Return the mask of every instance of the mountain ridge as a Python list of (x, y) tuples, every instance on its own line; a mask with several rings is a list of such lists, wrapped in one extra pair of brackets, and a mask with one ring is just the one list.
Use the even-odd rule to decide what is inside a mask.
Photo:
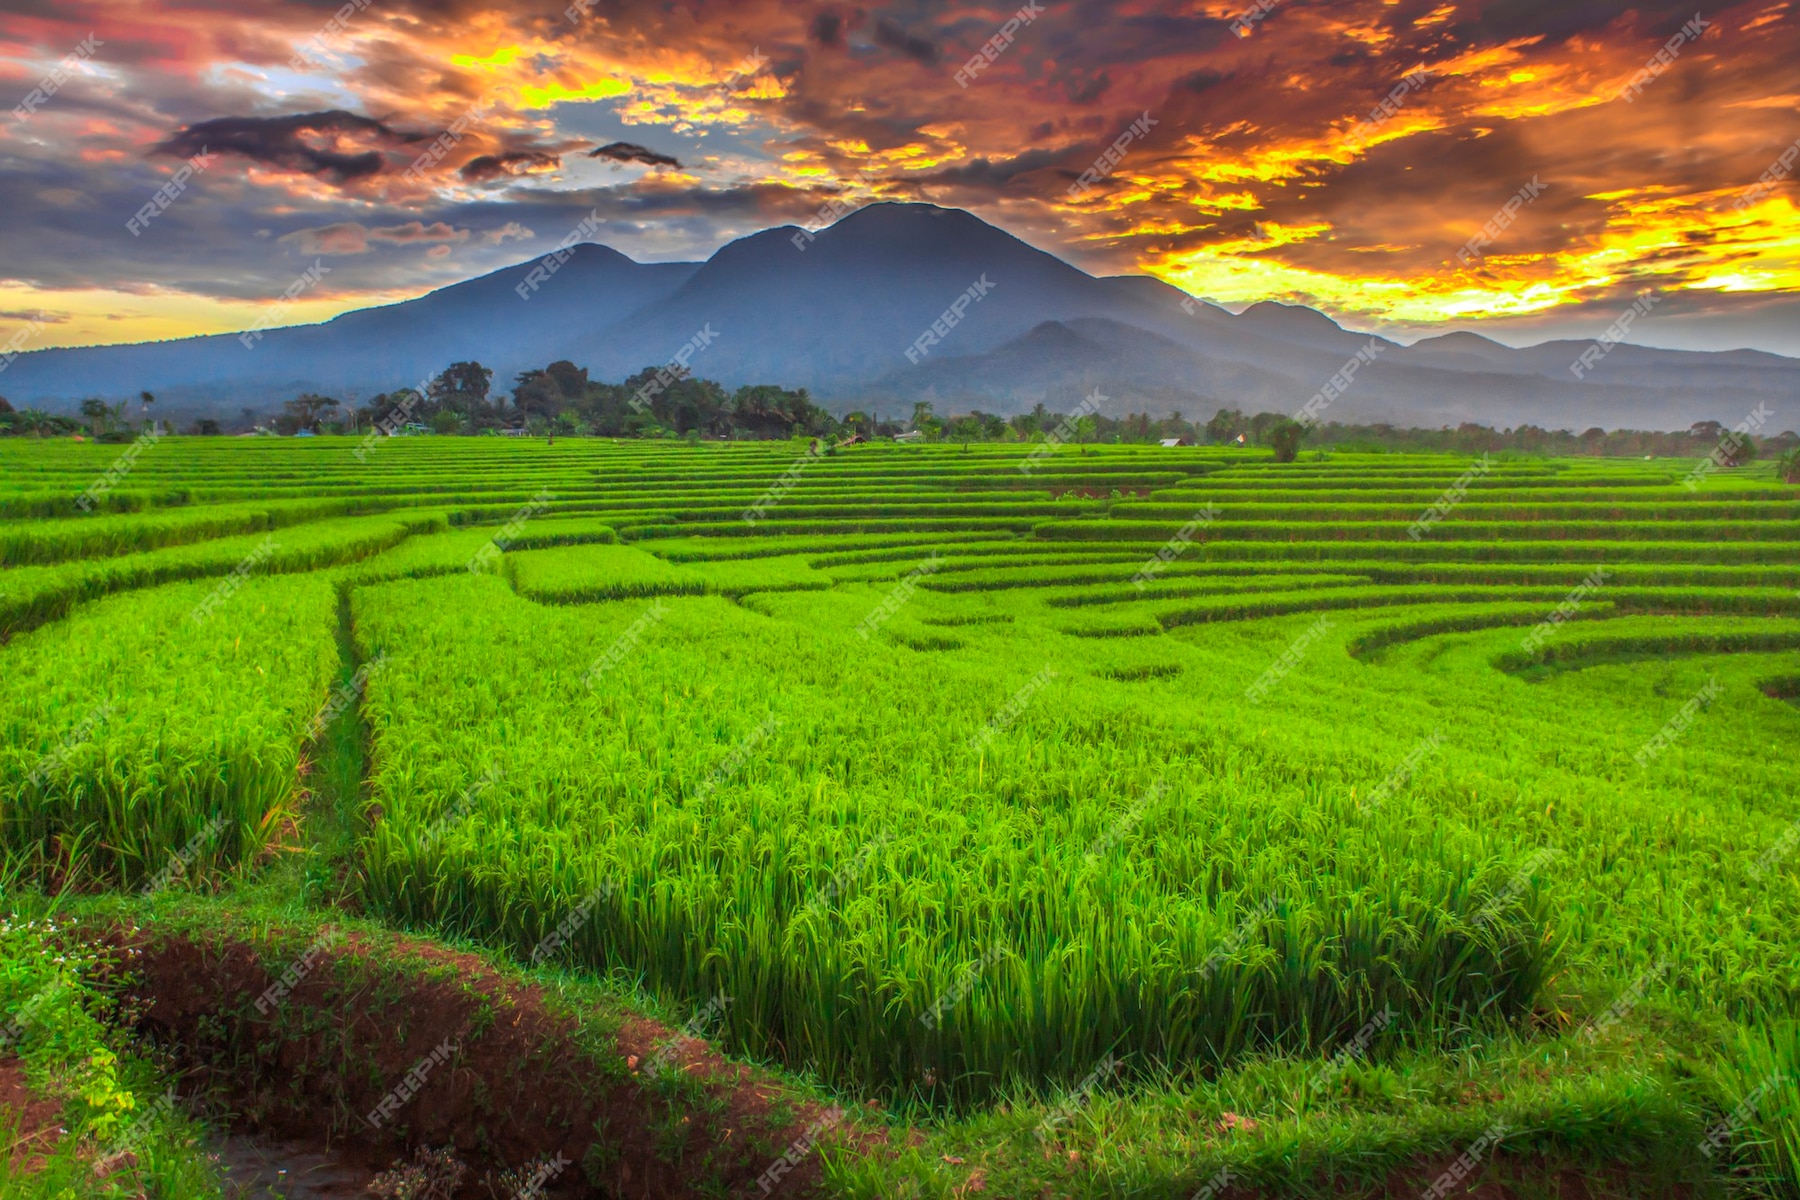
[[(601, 243), (582, 243), (537, 289), (519, 287), (541, 257), (444, 286), (414, 298), (347, 312), (322, 323), (273, 329), (248, 349), (231, 333), (121, 346), (63, 348), (22, 353), (0, 380), (14, 405), (70, 412), (86, 395), (116, 398), (151, 389), (169, 414), (214, 416), (272, 409), (301, 390), (347, 396), (410, 386), (459, 359), (495, 367), (497, 391), (518, 372), (568, 358), (601, 379), (618, 379), (668, 358), (704, 326), (716, 334), (692, 368), (725, 384), (770, 383), (805, 387), (836, 410), (924, 400), (1009, 414), (1041, 403), (1066, 410), (1097, 386), (1117, 410), (1198, 415), (1209, 405), (1292, 412), (1321, 391), (1350, 355), (1373, 344), (1377, 355), (1325, 409), (1323, 419), (1436, 426), (1456, 422), (1681, 429), (1703, 418), (1732, 423), (1762, 404), (1774, 410), (1777, 429), (1800, 423), (1800, 360), (1753, 350), (1690, 352), (1619, 344), (1579, 380), (1567, 368), (1590, 343), (1562, 339), (1516, 349), (1464, 330), (1404, 344), (1346, 328), (1309, 307), (1265, 300), (1235, 314), (1146, 275), (1095, 276), (963, 210), (888, 201), (866, 206), (806, 238), (792, 225), (771, 227), (727, 243), (702, 262), (641, 263)], [(904, 352), (931, 329), (938, 339), (915, 364)], [(979, 297), (958, 302), (980, 280)]]

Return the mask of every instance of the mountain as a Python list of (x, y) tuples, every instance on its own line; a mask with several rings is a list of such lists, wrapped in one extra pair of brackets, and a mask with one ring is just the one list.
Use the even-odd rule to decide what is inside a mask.
[(68, 412), (85, 396), (123, 397), (148, 388), (170, 414), (235, 416), (242, 406), (266, 412), (301, 391), (365, 395), (415, 383), (454, 360), (479, 359), (505, 387), (517, 372), (566, 357), (611, 381), (668, 359), (703, 328), (714, 335), (690, 363), (697, 373), (730, 386), (763, 382), (806, 387), (830, 407), (899, 411), (924, 398), (944, 409), (1016, 412), (1040, 403), (1065, 411), (1098, 387), (1112, 416), (1139, 410), (1205, 417), (1218, 407), (1294, 412), (1360, 352), (1371, 360), (1323, 413), (1329, 419), (1437, 426), (1470, 420), (1500, 426), (1683, 428), (1702, 418), (1735, 423), (1763, 403), (1776, 413), (1771, 431), (1800, 425), (1800, 361), (1754, 351), (1699, 353), (1618, 345), (1578, 380), (1568, 368), (1593, 344), (1560, 340), (1517, 350), (1472, 333), (1452, 333), (1406, 346), (1346, 329), (1310, 308), (1264, 301), (1236, 315), (1147, 276), (1095, 277), (964, 211), (920, 204), (868, 205), (815, 235), (781, 226), (732, 241), (702, 263), (639, 263), (602, 245), (583, 245), (534, 291), (528, 281), (537, 259), (396, 304), (348, 313), (323, 324), (272, 330), (249, 349), (233, 334), (131, 346), (44, 350), (19, 356), (3, 380), (12, 403)]

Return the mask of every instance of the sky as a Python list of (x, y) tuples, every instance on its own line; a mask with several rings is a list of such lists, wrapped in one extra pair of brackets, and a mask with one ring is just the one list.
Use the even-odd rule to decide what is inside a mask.
[(1794, 0), (1707, 7), (1562, 1), (1240, 0), (1188, 4), (1061, 0), (1025, 4), (403, 0), (0, 0), (0, 343), (19, 348), (142, 341), (313, 320), (414, 295), (546, 253), (576, 229), (639, 260), (701, 259), (735, 237), (881, 199), (959, 206), (1095, 274), (1148, 273), (1234, 310), (1265, 298), (1313, 305), (1348, 326), (1406, 339), (1469, 328), (1514, 345), (1596, 334), (1646, 292), (1659, 300), (1632, 340), (1691, 349), (1755, 348), (1800, 356), (1800, 186), (1800, 31)]

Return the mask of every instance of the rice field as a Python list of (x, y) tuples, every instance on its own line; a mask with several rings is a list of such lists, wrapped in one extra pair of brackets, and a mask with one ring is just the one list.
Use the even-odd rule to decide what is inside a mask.
[[(968, 1139), (1025, 1112), (1128, 1157), (1136, 1182), (1090, 1193), (1188, 1196), (1204, 1185), (1174, 1113), (1261, 1102), (1262, 1121), (1350, 1152), (1383, 1144), (1401, 1114), (1454, 1151), (1507, 1111), (1537, 1152), (1654, 1156), (1758, 1096), (1721, 1153), (1679, 1150), (1702, 1184), (1796, 1193), (1800, 1152), (1800, 853), (1800, 493), (1764, 467), (1718, 473), (1688, 489), (1689, 461), (1494, 459), (1307, 451), (1292, 465), (1228, 448), (932, 446), (864, 445), (815, 456), (802, 444), (392, 439), (359, 460), (354, 440), (169, 439), (154, 447), (92, 516), (74, 502), (117, 451), (60, 442), (0, 441), (0, 844), (16, 871), (85, 889), (230, 888), (302, 841), (327, 727), (352, 708), (367, 746), (351, 851), (357, 904), (396, 926), (500, 949), (526, 962), (606, 977), (676, 1014), (707, 1014), (707, 1036), (732, 1052)], [(890, 1195), (850, 1166), (838, 1167), (846, 1194)]]

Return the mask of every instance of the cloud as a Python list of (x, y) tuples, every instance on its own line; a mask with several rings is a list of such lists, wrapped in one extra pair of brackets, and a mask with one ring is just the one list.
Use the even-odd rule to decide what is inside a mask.
[(332, 110), (279, 117), (225, 117), (202, 121), (183, 128), (155, 147), (153, 152), (187, 159), (203, 151), (236, 156), (342, 184), (379, 173), (386, 163), (386, 152), (427, 139), (427, 134), (402, 132), (379, 120), (340, 110)]
[[(367, 227), (355, 221), (295, 231), (278, 238), (281, 243), (294, 245), (302, 255), (355, 255), (368, 252), (372, 244), (406, 245), (420, 243), (447, 243), (468, 241), (471, 230), (455, 228), (442, 220), (429, 225), (417, 220), (389, 226)], [(449, 252), (446, 245), (440, 250), (434, 246), (433, 256)]]
[(669, 166), (680, 168), (681, 164), (676, 158), (653, 151), (644, 146), (629, 142), (617, 141), (599, 147), (587, 154), (588, 158), (605, 158), (620, 162), (636, 162), (651, 166)]
[(466, 182), (484, 182), (493, 179), (553, 171), (561, 166), (561, 155), (535, 151), (517, 151), (507, 153), (482, 155), (472, 159), (460, 168), (459, 175)]
[(887, 18), (882, 18), (877, 22), (874, 34), (876, 43), (890, 49), (894, 49), (924, 65), (937, 65), (939, 54), (936, 44), (928, 39), (909, 33), (900, 26)]
[(510, 239), (527, 240), (535, 236), (532, 230), (515, 221), (510, 221), (499, 228), (485, 231), (480, 236), (481, 243), (492, 245), (499, 245)]

